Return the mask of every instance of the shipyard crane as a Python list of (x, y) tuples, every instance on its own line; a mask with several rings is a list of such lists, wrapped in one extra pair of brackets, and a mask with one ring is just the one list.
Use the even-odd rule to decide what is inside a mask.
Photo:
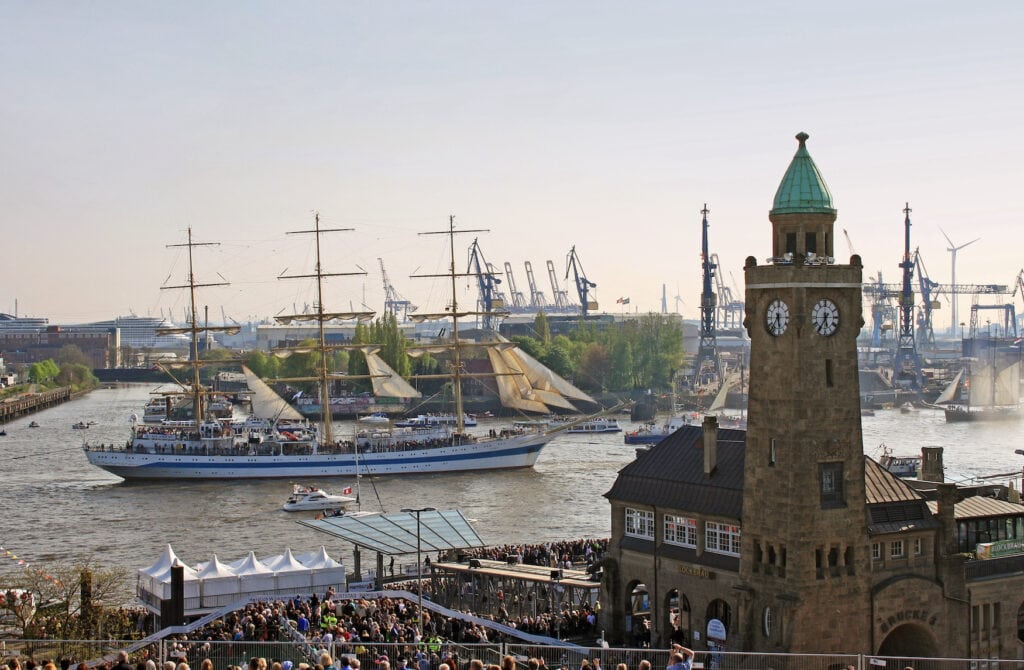
[(573, 246), (567, 256), (566, 265), (567, 265), (566, 278), (567, 280), (570, 270), (573, 274), (576, 288), (581, 304), (581, 315), (585, 318), (589, 312), (598, 310), (598, 303), (588, 297), (590, 289), (597, 287), (597, 284), (588, 279), (583, 269), (582, 264)]
[(856, 254), (852, 241), (845, 227), (842, 231), (851, 257)]
[(941, 303), (934, 298), (933, 292), (939, 288), (939, 284), (929, 278), (921, 256), (919, 249), (915, 249), (914, 260), (915, 268), (917, 272), (919, 288), (922, 301), (920, 307), (917, 326), (918, 340), (933, 346), (935, 342), (932, 311), (940, 307)]
[(530, 261), (525, 261), (524, 265), (530, 290), (530, 307), (537, 311), (547, 311), (548, 303), (543, 293), (537, 288), (532, 268)]
[(713, 389), (721, 380), (721, 368), (717, 350), (716, 327), (717, 297), (712, 288), (717, 266), (709, 252), (707, 215), (709, 211), (706, 204), (702, 210), (702, 240), (701, 255), (703, 280), (701, 298), (701, 314), (698, 353), (694, 364), (694, 389)]
[(557, 278), (553, 261), (547, 260), (546, 262), (549, 278), (553, 293), (555, 308), (561, 311), (568, 311), (571, 307), (568, 300), (568, 292), (560, 287)]
[(915, 262), (910, 250), (911, 209), (908, 202), (904, 210), (905, 245), (903, 259), (899, 266), (902, 271), (902, 284), (899, 298), (900, 326), (897, 347), (893, 362), (893, 380), (898, 386), (917, 391), (921, 389), (923, 381), (921, 363), (916, 346), (914, 316), (914, 297), (912, 285)]
[[(998, 310), (1003, 312), (1002, 333), (1003, 337), (1017, 336), (1017, 328), (1015, 306), (1011, 303), (988, 305), (980, 305), (974, 302), (971, 306), (971, 312), (969, 329), (970, 337), (972, 340), (980, 336), (978, 318), (978, 312), (982, 310)], [(990, 332), (987, 336), (991, 336)]]
[[(384, 312), (392, 314), (395, 318), (396, 322), (408, 322), (408, 312), (414, 312), (418, 307), (402, 297), (391, 283), (387, 274), (383, 260), (378, 257), (379, 264), (383, 286), (385, 293)], [(401, 312), (401, 319), (398, 318)]]
[(883, 333), (890, 328), (892, 323), (895, 319), (895, 312), (891, 301), (899, 296), (901, 287), (897, 285), (884, 283), (882, 272), (879, 271), (876, 278), (870, 278), (869, 282), (864, 283), (862, 291), (871, 303), (871, 309), (873, 326), (872, 331), (871, 346), (876, 349), (882, 346)]
[(508, 283), (512, 311), (523, 312), (528, 310), (528, 304), (523, 293), (517, 289), (512, 270), (511, 262), (504, 262), (505, 276)]
[[(1024, 268), (1018, 274), (1015, 279), (1013, 291), (1011, 297), (1016, 297), (1019, 291), (1023, 299), (1024, 297)], [(1018, 324), (1018, 328), (1020, 328), (1021, 324)]]
[[(717, 294), (717, 301), (716, 330), (723, 331), (741, 332), (745, 306), (743, 301), (735, 298), (732, 290), (725, 282), (721, 272), (713, 272)], [(711, 253), (712, 268), (717, 268), (721, 267), (717, 253)]]
[(487, 331), (493, 330), (493, 310), (504, 310), (505, 298), (496, 287), (501, 284), (501, 280), (496, 276), (492, 265), (487, 262), (479, 245), (477, 237), (475, 238), (469, 249), (467, 275), (476, 277), (479, 290), (478, 306), (482, 314), (482, 328)]

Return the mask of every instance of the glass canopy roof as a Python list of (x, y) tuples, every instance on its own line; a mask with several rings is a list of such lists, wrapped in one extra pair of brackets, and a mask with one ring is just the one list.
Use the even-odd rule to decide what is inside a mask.
[[(417, 514), (412, 511), (387, 514), (355, 514), (312, 520), (299, 520), (300, 524), (345, 540), (359, 547), (390, 555), (417, 553)], [(460, 510), (434, 510), (419, 512), (419, 529), (420, 549), (425, 552), (482, 547), (484, 542)]]

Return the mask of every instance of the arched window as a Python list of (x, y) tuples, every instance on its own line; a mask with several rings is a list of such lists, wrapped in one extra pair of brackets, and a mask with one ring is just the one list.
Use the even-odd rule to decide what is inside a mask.
[(1017, 623), (1018, 633), (1017, 633), (1019, 641), (1024, 642), (1024, 603), (1022, 603), (1018, 610), (1017, 617)]

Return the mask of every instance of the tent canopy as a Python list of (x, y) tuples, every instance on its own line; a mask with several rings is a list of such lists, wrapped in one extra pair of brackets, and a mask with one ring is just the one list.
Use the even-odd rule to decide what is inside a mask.
[[(317, 520), (300, 520), (298, 523), (342, 539), (362, 548), (368, 549), (388, 555), (412, 554), (417, 552), (417, 515), (411, 511), (388, 514), (378, 514), (329, 517)], [(420, 512), (419, 517), (419, 537), (421, 551), (426, 552), (473, 548), (486, 546), (479, 535), (460, 510), (435, 510)]]

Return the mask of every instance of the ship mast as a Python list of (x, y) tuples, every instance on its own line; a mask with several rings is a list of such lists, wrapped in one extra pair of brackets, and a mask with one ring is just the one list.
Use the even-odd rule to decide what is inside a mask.
[(190, 355), (192, 371), (193, 413), (197, 428), (205, 416), (205, 405), (200, 378), (200, 367), (198, 347), (199, 332), (203, 331), (218, 330), (233, 330), (237, 332), (237, 327), (219, 328), (199, 327), (197, 318), (196, 289), (205, 287), (228, 286), (226, 282), (206, 284), (197, 284), (195, 279), (193, 265), (193, 248), (203, 246), (219, 246), (219, 243), (208, 242), (202, 243), (193, 241), (191, 226), (187, 233), (187, 242), (183, 244), (177, 244), (167, 245), (168, 248), (188, 247), (188, 285), (160, 287), (164, 290), (189, 288), (190, 294), (191, 315), (188, 329), (163, 328), (156, 331), (160, 334), (168, 334), (186, 332), (191, 334)]
[[(323, 443), (332, 445), (334, 441), (330, 403), (329, 375), (327, 367), (327, 349), (325, 333), (325, 322), (335, 318), (352, 318), (352, 315), (330, 314), (324, 312), (323, 287), (323, 279), (327, 277), (365, 275), (366, 271), (342, 273), (327, 273), (323, 271), (321, 263), (321, 251), (320, 238), (322, 234), (334, 232), (349, 232), (355, 229), (349, 228), (321, 229), (319, 222), (319, 212), (315, 212), (315, 228), (310, 230), (288, 231), (287, 234), (313, 234), (315, 238), (316, 261), (314, 274), (282, 276), (278, 279), (316, 278), (317, 298), (315, 319), (318, 325), (319, 352), (320, 356), (318, 378), (320, 394)], [(372, 312), (368, 314), (372, 317)]]
[[(488, 229), (470, 229), (456, 231), (454, 227), (454, 215), (449, 215), (449, 230), (424, 232), (419, 235), (449, 235), (450, 256), (449, 273), (442, 275), (414, 275), (414, 277), (443, 277), (450, 278), (451, 288), (451, 302), (448, 315), (452, 319), (453, 337), (453, 364), (452, 379), (457, 431), (460, 435), (465, 431), (463, 404), (461, 385), (462, 371), (462, 365), (459, 338), (459, 317), (472, 314), (468, 313), (460, 314), (458, 310), (456, 277), (472, 276), (476, 277), (478, 273), (457, 273), (455, 267), (455, 248), (454, 241), (456, 233), (472, 233), (489, 232)], [(434, 315), (423, 315), (427, 317)]]

